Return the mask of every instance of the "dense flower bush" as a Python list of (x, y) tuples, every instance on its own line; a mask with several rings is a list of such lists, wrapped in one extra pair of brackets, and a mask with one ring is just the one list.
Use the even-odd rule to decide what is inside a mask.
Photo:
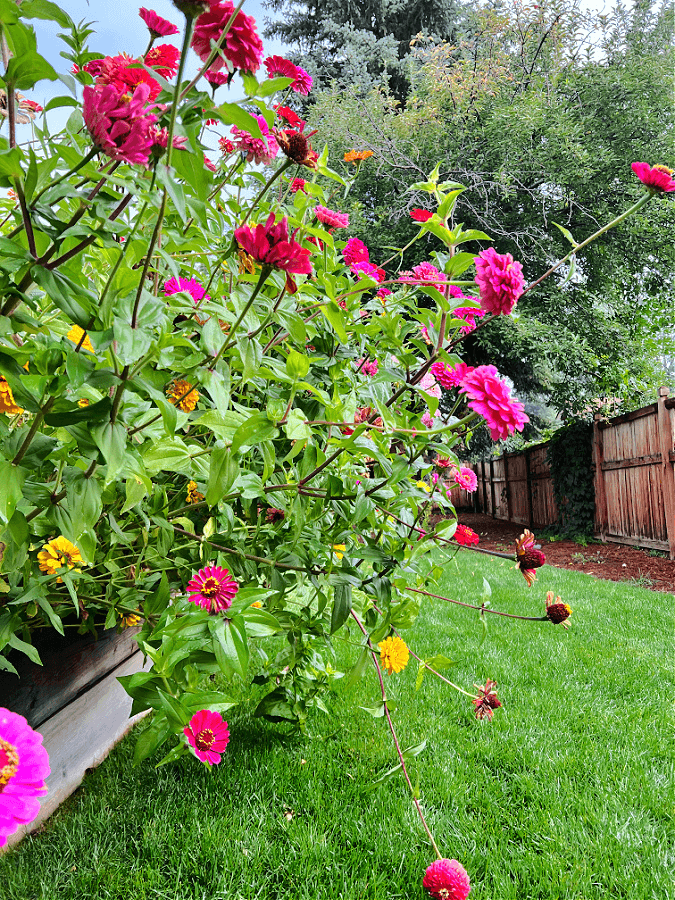
[[(279, 57), (266, 58), (254, 21), (226, 0), (176, 2), (181, 28), (141, 7), (152, 40), (143, 58), (105, 57), (87, 45), (91, 34), (53, 4), (24, 4), (3, 14), (10, 47), (22, 47), (6, 68), (8, 138), (0, 138), (0, 187), (6, 188), (0, 237), (0, 547), (0, 666), (13, 671), (8, 650), (28, 651), (32, 632), (76, 623), (82, 633), (140, 622), (137, 641), (153, 667), (121, 680), (133, 699), (133, 712), (155, 710), (135, 747), (138, 762), (174, 738), (165, 762), (190, 752), (209, 765), (219, 763), (230, 736), (221, 714), (235, 705), (230, 693), (211, 690), (208, 675), (267, 687), (256, 713), (303, 727), (312, 710), (325, 710), (324, 695), (345, 673), (337, 670), (334, 647), (347, 633), (362, 645), (346, 677), (362, 678), (370, 660), (382, 694), (374, 713), (387, 721), (405, 778), (412, 789), (386, 699), (382, 670), (394, 677), (408, 662), (409, 650), (399, 631), (410, 627), (441, 569), (430, 549), (470, 547), (478, 536), (458, 526), (441, 471), (471, 491), (476, 477), (459, 463), (454, 451), (483, 417), (497, 440), (523, 428), (528, 416), (493, 366), (467, 367), (461, 360), (461, 339), (499, 314), (508, 314), (525, 288), (520, 265), (488, 248), (476, 256), (487, 235), (451, 223), (459, 186), (440, 182), (438, 168), (420, 185), (433, 209), (412, 211), (422, 236), (438, 239), (432, 258), (402, 275), (371, 259), (367, 245), (349, 235), (349, 217), (331, 208), (335, 193), (351, 186), (311, 145), (302, 120), (286, 103), (312, 86), (308, 74)], [(57, 74), (34, 47), (31, 16), (54, 19), (64, 32), (74, 76), (63, 76), (72, 91), (51, 100), (30, 141), (17, 140), (17, 93)], [(440, 854), (413, 798), (439, 860), (426, 875), (432, 896), (467, 896), (470, 882), (461, 866)], [(492, 681), (471, 698), (481, 719), (500, 706)], [(533, 619), (564, 624), (570, 610), (559, 600)], [(634, 210), (670, 181), (639, 171), (649, 189)], [(203, 65), (190, 83), (182, 76), (192, 47)], [(234, 76), (247, 92), (242, 103), (221, 96)], [(47, 128), (50, 111), (71, 110), (63, 131)], [(452, 415), (438, 415), (440, 389), (451, 391)], [(444, 511), (445, 521), (422, 529), (432, 505)], [(520, 565), (526, 575), (538, 562), (530, 543)], [(373, 153), (354, 150), (352, 177)], [(153, 43), (179, 32), (181, 48)], [(435, 308), (418, 308), (420, 292)]]

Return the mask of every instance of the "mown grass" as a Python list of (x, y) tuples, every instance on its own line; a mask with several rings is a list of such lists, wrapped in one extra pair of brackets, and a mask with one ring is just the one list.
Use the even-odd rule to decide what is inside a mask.
[[(473, 881), (471, 900), (591, 900), (598, 898), (672, 900), (675, 857), (673, 719), (673, 597), (546, 566), (530, 590), (509, 562), (466, 552), (445, 567), (445, 595), (481, 602), (484, 576), (491, 582), (493, 608), (526, 615), (543, 613), (545, 590), (550, 587), (574, 608), (572, 629), (491, 616), (485, 643), (477, 613), (437, 601), (427, 601), (408, 642), (422, 658), (442, 652), (457, 663), (445, 674), (466, 687), (495, 678), (504, 704), (491, 723), (475, 721), (470, 701), (428, 675), (415, 693), (416, 663), (386, 681), (403, 747), (427, 740), (427, 750), (410, 765), (413, 778), (419, 778), (423, 806), (442, 852), (463, 862)], [(373, 676), (330, 701), (331, 715), (312, 720), (313, 737), (291, 735), (244, 712), (231, 718), (231, 744), (222, 765), (209, 774), (190, 758), (156, 771), (149, 765), (132, 769), (133, 735), (122, 743), (43, 829), (0, 860), (1, 900), (116, 898), (134, 900), (311, 900), (322, 898), (423, 898), (421, 878), (433, 856), (399, 776), (371, 791), (372, 781), (397, 762), (384, 722), (357, 709), (379, 699)]]

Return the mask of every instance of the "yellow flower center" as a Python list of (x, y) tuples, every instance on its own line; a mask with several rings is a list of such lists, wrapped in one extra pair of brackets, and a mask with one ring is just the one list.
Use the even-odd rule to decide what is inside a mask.
[(653, 165), (653, 169), (664, 173), (668, 175), (673, 175), (673, 170), (661, 164)]
[(195, 739), (196, 747), (202, 751), (208, 751), (211, 747), (215, 740), (215, 736), (211, 729), (204, 729), (197, 734)]
[(204, 596), (209, 597), (214, 597), (218, 593), (219, 587), (219, 583), (217, 579), (213, 577), (208, 577), (204, 582), (201, 588), (201, 592)]
[(0, 794), (17, 771), (19, 763), (19, 756), (15, 747), (0, 737)]

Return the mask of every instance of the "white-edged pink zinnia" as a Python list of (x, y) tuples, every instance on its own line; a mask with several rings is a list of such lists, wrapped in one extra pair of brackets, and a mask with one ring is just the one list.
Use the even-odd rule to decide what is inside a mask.
[(42, 736), (31, 728), (24, 717), (5, 708), (0, 708), (0, 846), (4, 846), (9, 836), (18, 830), (19, 826), (28, 824), (37, 817), (40, 807), (39, 797), (48, 792), (44, 781), (50, 773), (48, 754), (42, 744)]
[(524, 280), (521, 263), (515, 262), (511, 253), (501, 254), (497, 253), (493, 248), (488, 248), (479, 253), (475, 261), (476, 273), (475, 280), (479, 287), (481, 306), (486, 312), (497, 315), (502, 314), (507, 315), (511, 313), (518, 299), (523, 292)]
[(511, 397), (510, 387), (499, 377), (496, 367), (491, 365), (482, 365), (469, 372), (462, 381), (460, 392), (469, 395), (469, 407), (483, 416), (490, 430), (491, 436), (494, 441), (506, 438), (515, 431), (522, 431), (525, 423), (529, 422), (522, 403)]
[(197, 758), (211, 765), (219, 764), (229, 742), (230, 737), (228, 725), (219, 713), (204, 709), (199, 711), (193, 715), (188, 725), (184, 729), (184, 733)]
[(466, 900), (471, 889), (469, 877), (465, 869), (457, 860), (437, 859), (427, 868), (423, 881), (423, 885), (434, 900)]
[(209, 565), (201, 569), (187, 584), (188, 600), (213, 614), (225, 611), (231, 606), (232, 600), (239, 588), (238, 584), (229, 574), (229, 570), (218, 566)]

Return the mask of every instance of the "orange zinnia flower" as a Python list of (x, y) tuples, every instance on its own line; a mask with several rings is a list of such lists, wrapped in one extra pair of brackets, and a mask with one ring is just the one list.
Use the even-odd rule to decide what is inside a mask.
[(367, 150), (360, 151), (350, 150), (344, 154), (344, 162), (351, 162), (356, 165), (373, 155), (373, 151)]

